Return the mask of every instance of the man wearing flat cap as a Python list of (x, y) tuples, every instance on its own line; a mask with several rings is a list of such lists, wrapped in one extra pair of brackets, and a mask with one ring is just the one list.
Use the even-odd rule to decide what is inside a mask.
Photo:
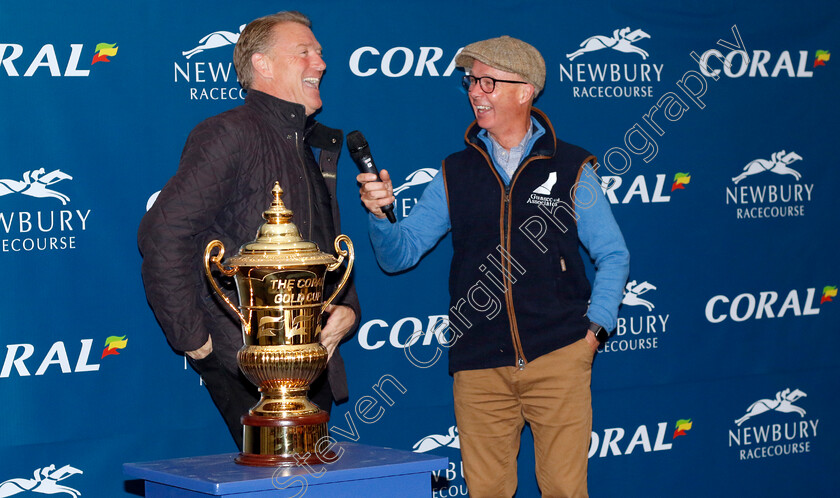
[[(385, 220), (381, 207), (394, 202), (390, 177), (384, 169), (379, 182), (373, 174), (359, 174), (361, 199), (371, 214), (369, 232), (378, 261), (385, 271), (395, 272), (410, 268), (450, 230), (454, 252), (450, 273), (450, 339), (449, 368), (454, 377), (453, 395), (465, 476), (471, 497), (513, 496), (517, 485), (517, 456), (523, 423), (530, 423), (535, 443), (536, 474), (543, 496), (587, 496), (587, 460), (592, 420), (590, 384), (593, 355), (615, 325), (629, 266), (629, 253), (594, 173), (595, 157), (581, 148), (559, 140), (547, 116), (531, 105), (545, 84), (545, 61), (534, 47), (518, 39), (504, 36), (467, 45), (455, 60), (466, 72), (463, 82), (476, 118), (466, 131), (466, 148), (449, 156), (408, 217), (394, 225)], [(582, 243), (595, 265), (594, 285), (590, 286), (578, 248)]]

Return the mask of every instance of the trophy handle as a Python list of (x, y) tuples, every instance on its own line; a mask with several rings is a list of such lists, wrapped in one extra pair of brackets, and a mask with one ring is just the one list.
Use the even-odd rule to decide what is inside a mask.
[[(350, 275), (354, 261), (354, 250), (352, 242), (347, 235), (341, 234), (334, 240), (334, 246), (339, 256), (336, 262), (327, 267), (327, 271), (334, 271), (339, 267), (346, 257), (348, 261), (347, 268), (342, 278), (333, 294), (324, 302), (321, 308), (322, 313), (333, 300), (345, 285)], [(343, 240), (348, 248), (346, 250), (342, 250), (339, 245)]]
[[(211, 272), (210, 265), (211, 262), (216, 265), (219, 270), (226, 276), (231, 276), (236, 275), (237, 267), (226, 268), (220, 263), (223, 258), (225, 250), (222, 242), (218, 240), (212, 240), (205, 249), (204, 258), (204, 265), (206, 275), (215, 291), (239, 318), (247, 331), (250, 327), (245, 317), (241, 312), (222, 291), (215, 280)], [(219, 248), (218, 254), (214, 256), (210, 256), (214, 248)]]

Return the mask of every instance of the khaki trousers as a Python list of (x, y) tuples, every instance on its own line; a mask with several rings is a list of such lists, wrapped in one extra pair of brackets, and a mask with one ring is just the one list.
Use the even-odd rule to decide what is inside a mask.
[(489, 369), (459, 371), (454, 374), (453, 395), (465, 477), (471, 497), (511, 497), (517, 488), (517, 458), (524, 422), (530, 423), (534, 439), (537, 480), (544, 497), (586, 497), (588, 452), (592, 425), (591, 393), (590, 389), (593, 352), (587, 341), (583, 339), (568, 346), (537, 358), (520, 369), (512, 366)]

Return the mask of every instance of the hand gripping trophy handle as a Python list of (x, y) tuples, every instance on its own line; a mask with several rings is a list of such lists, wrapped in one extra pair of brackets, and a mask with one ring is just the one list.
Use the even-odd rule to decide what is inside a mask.
[[(335, 271), (341, 265), (345, 258), (347, 258), (347, 267), (338, 285), (333, 293), (322, 305), (321, 309), (322, 313), (343, 288), (346, 284), (351, 273), (354, 261), (354, 250), (353, 245), (350, 239), (347, 235), (341, 234), (336, 237), (334, 244), (335, 249), (339, 256), (336, 262), (327, 267), (327, 271)], [(339, 247), (342, 240), (348, 248), (344, 251)]]
[[(231, 277), (237, 273), (238, 267), (224, 267), (221, 263), (225, 253), (224, 247), (222, 242), (218, 240), (212, 240), (205, 249), (204, 258), (205, 274), (216, 292), (230, 308), (240, 319), (246, 334), (250, 332), (250, 325), (247, 319), (238, 308), (224, 293), (218, 285), (211, 272), (210, 264), (211, 262), (225, 275)], [(210, 255), (216, 247), (220, 251), (214, 256)]]

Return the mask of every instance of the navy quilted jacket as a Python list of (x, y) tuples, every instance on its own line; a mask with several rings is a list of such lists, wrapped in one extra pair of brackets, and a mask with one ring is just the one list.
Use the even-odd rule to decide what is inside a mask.
[[(137, 243), (143, 256), (142, 275), (148, 300), (171, 346), (177, 351), (190, 351), (202, 346), (212, 333), (214, 348), (228, 367), (236, 369), (235, 354), (242, 344), (240, 322), (214, 294), (206, 279), (203, 267), (203, 255), (206, 245), (215, 238), (222, 241), (229, 255), (235, 254), (241, 245), (254, 239), (271, 199), (270, 190), (277, 180), (284, 191), (283, 201), (294, 213), (293, 220), (304, 239), (315, 241), (324, 252), (333, 252), (333, 240), (318, 240), (318, 230), (313, 230), (312, 207), (314, 191), (305, 167), (315, 168), (311, 147), (319, 150), (319, 166), (329, 195), (336, 235), (341, 231), (336, 195), (336, 166), (343, 139), (342, 131), (326, 127), (306, 116), (302, 105), (290, 103), (251, 89), (243, 105), (203, 121), (189, 135), (176, 173), (163, 188), (157, 200), (141, 221)], [(336, 352), (330, 362), (330, 380), (336, 400), (346, 398), (346, 382), (340, 356)], [(361, 313), (352, 279), (333, 303), (353, 307), (358, 322)], [(235, 303), (233, 284), (228, 289)]]

